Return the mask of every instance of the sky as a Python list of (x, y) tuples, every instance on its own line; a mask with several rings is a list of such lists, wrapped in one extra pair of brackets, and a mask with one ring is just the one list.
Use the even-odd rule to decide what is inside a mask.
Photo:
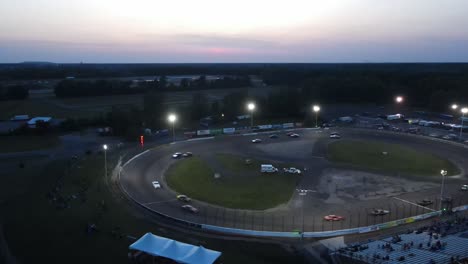
[(462, 0), (275, 0), (66, 0), (0, 0), (0, 63), (11, 63), (27, 61), (48, 61), (62, 63), (149, 63), (220, 62), (300, 62), (321, 63), (352, 62), (468, 62), (468, 0)]

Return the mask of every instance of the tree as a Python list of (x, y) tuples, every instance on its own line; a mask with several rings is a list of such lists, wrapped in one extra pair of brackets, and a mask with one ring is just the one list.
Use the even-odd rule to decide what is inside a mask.
[(153, 90), (146, 93), (143, 98), (143, 117), (144, 123), (147, 128), (157, 129), (162, 127), (166, 108), (165, 104), (165, 94), (160, 90)]
[(167, 77), (164, 75), (163, 75), (159, 78), (158, 85), (160, 89), (165, 89), (167, 86)]
[(180, 87), (185, 89), (189, 88), (190, 82), (189, 83), (189, 79), (186, 78), (182, 78), (180, 82)]
[(220, 106), (219, 101), (213, 101), (211, 105), (211, 111), (210, 109), (211, 114), (216, 116), (220, 115)]
[(192, 101), (190, 107), (190, 111), (191, 119), (194, 120), (198, 120), (204, 117), (208, 114), (208, 110), (209, 108), (207, 103), (207, 99), (204, 93), (198, 93), (194, 95), (193, 94)]

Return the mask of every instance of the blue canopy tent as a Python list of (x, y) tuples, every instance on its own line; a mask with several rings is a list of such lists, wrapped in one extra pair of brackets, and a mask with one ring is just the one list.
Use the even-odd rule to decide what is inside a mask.
[(141, 251), (153, 256), (158, 256), (171, 259), (180, 263), (193, 264), (213, 264), (221, 254), (221, 252), (208, 249), (201, 246), (196, 246), (180, 242), (170, 239), (158, 236), (151, 233), (147, 233), (138, 240), (129, 246), (129, 249)]

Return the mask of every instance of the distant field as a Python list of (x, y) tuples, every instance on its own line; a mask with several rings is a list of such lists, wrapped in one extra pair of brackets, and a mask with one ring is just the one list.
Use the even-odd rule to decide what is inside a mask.
[(245, 209), (262, 210), (274, 207), (287, 202), (290, 198), (297, 182), (299, 176), (281, 173), (267, 174), (259, 173), (260, 161), (252, 160), (252, 164), (246, 166), (244, 158), (227, 154), (220, 154), (217, 158), (222, 166), (226, 169), (226, 174), (232, 173), (232, 176), (222, 175), (220, 179), (214, 179), (214, 172), (206, 162), (198, 157), (181, 160), (171, 166), (166, 175), (166, 179), (170, 187), (177, 192), (185, 194), (199, 200), (218, 205), (230, 208), (238, 208)]
[[(6, 120), (15, 115), (27, 114), (31, 116), (51, 116), (57, 118), (90, 118), (102, 115), (111, 110), (112, 106), (122, 106), (126, 107), (135, 106), (139, 108), (143, 106), (143, 94), (131, 95), (116, 95), (89, 97), (67, 98), (56, 98), (53, 93), (48, 95), (32, 96), (30, 99), (18, 101), (3, 101), (0, 105), (0, 119)], [(199, 93), (204, 93), (208, 99), (208, 103), (223, 99), (225, 95), (246, 88), (235, 88), (231, 89), (223, 89), (175, 92), (166, 92), (166, 104), (173, 106), (182, 105), (186, 105), (190, 103), (194, 94)], [(266, 93), (268, 89), (264, 88), (259, 89), (255, 88), (248, 88), (255, 93), (259, 92)]]
[(60, 144), (60, 139), (56, 136), (0, 136), (0, 153), (20, 152), (53, 148)]
[[(395, 144), (387, 144), (387, 143), (351, 140), (340, 140), (330, 144), (328, 148), (328, 157), (331, 161), (353, 165), (360, 168), (380, 171), (390, 173), (400, 173), (404, 175), (425, 176), (440, 176), (440, 170), (444, 169), (448, 171), (448, 175), (456, 175), (461, 173), (456, 165), (449, 161), (431, 154), (422, 152), (406, 147)], [(383, 152), (389, 153), (385, 156)]]

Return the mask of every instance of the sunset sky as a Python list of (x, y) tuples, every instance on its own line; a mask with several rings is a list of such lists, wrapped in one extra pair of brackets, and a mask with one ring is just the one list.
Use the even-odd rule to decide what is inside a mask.
[(75, 62), (99, 63), (112, 62), (313, 62), (468, 62), (468, 0), (462, 0), (304, 0), (277, 1), (273, 0), (196, 0), (131, 0), (1, 0), (0, 5), (0, 63), (30, 61)]

